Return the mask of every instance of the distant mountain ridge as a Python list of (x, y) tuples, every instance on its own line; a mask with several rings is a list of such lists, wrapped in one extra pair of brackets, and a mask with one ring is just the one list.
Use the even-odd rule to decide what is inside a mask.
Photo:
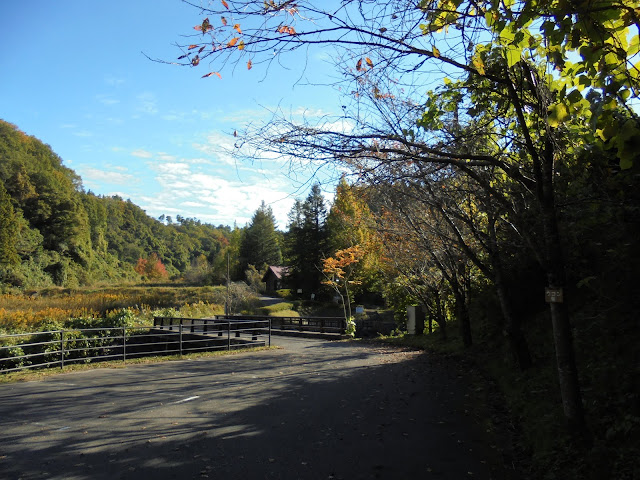
[(197, 220), (176, 216), (176, 222), (165, 223), (151, 217), (138, 206), (117, 196), (99, 196), (84, 190), (80, 176), (62, 164), (62, 159), (47, 145), (35, 137), (27, 135), (8, 122), (0, 120), (0, 285), (29, 288), (54, 285), (75, 286), (102, 281), (117, 281), (141, 279), (134, 269), (139, 260), (156, 254), (171, 277), (191, 276), (199, 282), (207, 280), (202, 276), (215, 275), (215, 265), (219, 264), (222, 272), (227, 252), (237, 235), (228, 227), (205, 224)]

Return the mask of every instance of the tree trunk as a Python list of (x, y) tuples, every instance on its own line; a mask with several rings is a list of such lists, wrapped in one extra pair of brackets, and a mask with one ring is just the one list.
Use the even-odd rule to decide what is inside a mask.
[[(509, 81), (509, 92), (525, 137), (525, 145), (531, 156), (536, 188), (536, 197), (542, 218), (544, 267), (547, 274), (548, 286), (552, 288), (565, 288), (565, 268), (558, 226), (554, 187), (554, 171), (555, 147), (551, 126), (545, 133), (542, 154), (538, 151), (531, 135), (523, 112), (524, 108), (518, 96), (515, 86)], [(564, 412), (570, 432), (585, 439), (588, 437), (575, 358), (571, 328), (567, 307), (565, 303), (551, 303), (550, 308), (560, 388)], [(543, 91), (534, 91), (539, 100), (540, 115), (543, 116), (548, 107)], [(533, 75), (528, 68), (527, 64), (523, 65), (533, 79)], [(532, 80), (531, 85), (536, 85)]]
[(520, 319), (514, 316), (511, 302), (504, 279), (503, 266), (501, 257), (498, 248), (495, 227), (495, 218), (489, 218), (488, 224), (490, 245), (489, 254), (493, 268), (493, 281), (501, 308), (503, 316), (505, 333), (509, 343), (510, 348), (513, 358), (520, 370), (524, 371), (532, 366), (532, 360), (528, 344), (521, 327)]
[(468, 348), (472, 346), (472, 337), (469, 312), (467, 307), (465, 295), (456, 288), (454, 288), (454, 293), (456, 305), (456, 316), (460, 326), (461, 335), (464, 347)]
[(520, 320), (513, 313), (510, 299), (508, 298), (504, 284), (500, 284), (496, 283), (495, 287), (500, 304), (505, 324), (505, 333), (509, 343), (510, 348), (513, 358), (520, 370), (524, 371), (532, 366), (532, 359), (526, 338), (521, 328)]
[(447, 340), (446, 319), (443, 311), (442, 304), (439, 292), (434, 292), (435, 301), (436, 305), (436, 320), (438, 324), (443, 340)]
[(557, 219), (553, 187), (553, 147), (547, 137), (545, 156), (542, 166), (541, 204), (547, 277), (549, 288), (562, 288), (564, 295), (563, 303), (550, 303), (550, 310), (560, 389), (564, 413), (571, 433), (586, 438), (587, 432), (578, 374), (575, 359), (571, 326), (566, 301), (566, 285), (564, 260)]

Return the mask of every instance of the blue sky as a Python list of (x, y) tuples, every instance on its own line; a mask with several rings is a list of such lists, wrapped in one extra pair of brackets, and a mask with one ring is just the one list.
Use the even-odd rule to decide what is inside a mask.
[(288, 112), (304, 112), (309, 116), (340, 113), (340, 99), (336, 92), (328, 87), (295, 85), (301, 74), (313, 82), (322, 82), (324, 73), (331, 70), (326, 60), (329, 52), (312, 53), (303, 72), (304, 56), (286, 56), (283, 67), (273, 64), (268, 71), (256, 65), (250, 72), (240, 67), (223, 71), (221, 77), (200, 78), (210, 70), (204, 65), (194, 69), (151, 62), (142, 54), (173, 61), (181, 53), (173, 44), (204, 19), (195, 9), (177, 0), (111, 0), (103, 2), (80, 0), (25, 0), (0, 2), (0, 117), (51, 146), (67, 166), (81, 175), (85, 189), (101, 195), (117, 195), (130, 199), (154, 217), (164, 215), (193, 217), (212, 224), (245, 225), (263, 199), (272, 207), (281, 229), (286, 228), (286, 216), (296, 197), (306, 197), (305, 175), (295, 181), (288, 178), (286, 166), (276, 161), (254, 165), (249, 162), (237, 163), (219, 149), (233, 144), (232, 132), (248, 123), (268, 121), (268, 110), (280, 108)]

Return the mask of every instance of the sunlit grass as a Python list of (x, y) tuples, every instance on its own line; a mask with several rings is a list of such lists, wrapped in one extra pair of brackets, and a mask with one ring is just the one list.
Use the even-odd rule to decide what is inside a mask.
[(42, 379), (67, 373), (98, 369), (121, 369), (133, 365), (158, 363), (170, 361), (179, 361), (203, 359), (222, 356), (235, 355), (270, 350), (276, 350), (282, 348), (277, 346), (265, 347), (257, 347), (227, 350), (221, 350), (210, 352), (199, 352), (180, 355), (169, 355), (129, 358), (125, 361), (121, 360), (113, 360), (79, 364), (66, 365), (62, 368), (56, 367), (45, 369), (25, 370), (0, 374), (0, 384), (7, 383), (31, 381), (38, 381)]
[(274, 317), (299, 317), (300, 315), (297, 311), (291, 310), (281, 310), (270, 313), (269, 316)]
[(9, 332), (20, 332), (39, 331), (42, 326), (54, 324), (64, 325), (71, 318), (97, 318), (107, 316), (111, 312), (127, 308), (142, 322), (149, 322), (152, 318), (155, 309), (174, 309), (179, 312), (180, 316), (189, 317), (208, 316), (223, 313), (225, 290), (221, 287), (202, 287), (128, 286), (99, 289), (49, 289), (17, 295), (0, 294), (0, 329)]

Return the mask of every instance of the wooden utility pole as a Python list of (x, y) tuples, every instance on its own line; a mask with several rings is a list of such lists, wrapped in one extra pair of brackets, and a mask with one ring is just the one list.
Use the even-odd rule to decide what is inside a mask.
[(225, 315), (229, 315), (230, 303), (230, 255), (228, 251), (227, 253), (227, 267), (226, 286), (227, 288), (225, 304)]

